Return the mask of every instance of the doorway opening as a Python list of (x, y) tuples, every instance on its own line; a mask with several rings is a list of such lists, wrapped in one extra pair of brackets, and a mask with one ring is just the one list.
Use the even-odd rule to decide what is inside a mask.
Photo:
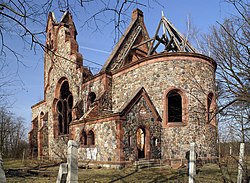
[(137, 148), (138, 156), (139, 160), (141, 158), (145, 158), (145, 130), (141, 128), (140, 127), (137, 131), (136, 136)]

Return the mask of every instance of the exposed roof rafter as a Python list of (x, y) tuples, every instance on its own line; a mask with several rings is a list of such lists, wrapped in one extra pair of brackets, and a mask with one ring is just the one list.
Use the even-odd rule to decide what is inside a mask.
[[(191, 52), (195, 53), (196, 51), (183, 35), (176, 29), (173, 25), (166, 17), (162, 16), (155, 33), (154, 37), (150, 39), (145, 41), (142, 43), (132, 47), (132, 49), (139, 49), (139, 47), (146, 43), (150, 43), (149, 49), (147, 55), (147, 56), (151, 55), (155, 53), (160, 44), (164, 45), (164, 50), (162, 51), (173, 52)], [(162, 26), (162, 34), (160, 34), (160, 30)]]

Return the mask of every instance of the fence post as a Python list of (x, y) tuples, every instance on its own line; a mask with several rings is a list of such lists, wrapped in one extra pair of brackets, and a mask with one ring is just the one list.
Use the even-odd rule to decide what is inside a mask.
[(244, 143), (240, 143), (240, 151), (239, 155), (238, 170), (237, 183), (242, 183), (243, 165), (244, 167), (243, 162), (244, 152), (244, 148), (245, 144)]
[(195, 181), (194, 177), (196, 174), (196, 165), (195, 167), (196, 160), (195, 145), (195, 143), (193, 142), (191, 143), (190, 144), (190, 152), (189, 156), (190, 154), (189, 161), (189, 183), (194, 183)]
[(70, 140), (68, 142), (67, 159), (68, 170), (67, 179), (67, 183), (78, 183), (78, 145), (76, 141)]

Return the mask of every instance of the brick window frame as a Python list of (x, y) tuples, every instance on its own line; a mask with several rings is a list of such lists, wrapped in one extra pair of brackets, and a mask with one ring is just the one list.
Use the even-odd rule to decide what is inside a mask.
[[(163, 98), (163, 127), (171, 127), (186, 126), (188, 122), (188, 99), (186, 93), (186, 91), (180, 88), (174, 87), (170, 87), (164, 91)], [(168, 121), (168, 95), (173, 91), (178, 93), (181, 97), (182, 111), (182, 121), (178, 122), (174, 122)]]

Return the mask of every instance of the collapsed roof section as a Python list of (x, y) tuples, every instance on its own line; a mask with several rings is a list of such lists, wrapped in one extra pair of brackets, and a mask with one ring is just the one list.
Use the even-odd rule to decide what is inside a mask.
[[(187, 40), (170, 22), (166, 17), (162, 16), (157, 28), (155, 34), (153, 38), (149, 38), (148, 34), (143, 18), (143, 13), (140, 9), (135, 9), (132, 14), (132, 20), (128, 28), (114, 49), (104, 65), (101, 71), (113, 71), (118, 69), (124, 66), (141, 58), (156, 54), (160, 45), (163, 45), (163, 51), (170, 52), (191, 52), (195, 53), (195, 50)], [(160, 31), (162, 27), (162, 32)]]
[[(164, 51), (171, 52), (191, 52), (195, 53), (196, 51), (183, 35), (179, 32), (178, 31), (173, 25), (166, 17), (162, 16), (162, 17), (159, 23), (155, 34), (153, 38), (150, 40), (148, 41), (151, 41), (150, 47), (147, 56), (154, 54), (159, 45), (162, 44), (164, 45)], [(162, 27), (163, 32), (161, 36), (160, 35), (160, 28)]]

